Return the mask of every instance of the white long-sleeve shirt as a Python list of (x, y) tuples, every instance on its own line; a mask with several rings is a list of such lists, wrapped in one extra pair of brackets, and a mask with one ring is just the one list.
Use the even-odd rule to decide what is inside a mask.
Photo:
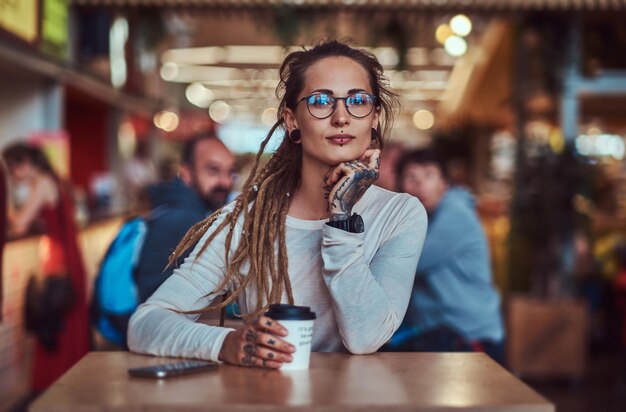
[[(409, 302), (418, 260), (421, 252), (427, 227), (427, 215), (421, 203), (412, 196), (390, 192), (372, 185), (352, 210), (362, 216), (365, 226), (365, 233), (351, 233), (325, 225), (326, 220), (310, 221), (286, 216), (286, 238), (289, 276), (296, 305), (310, 306), (317, 316), (314, 326), (312, 350), (326, 352), (347, 350), (355, 354), (373, 353), (384, 344), (401, 324)], [(196, 256), (207, 238), (232, 208), (231, 203), (203, 237), (187, 259), (135, 313), (130, 320), (128, 339), (129, 348), (136, 352), (156, 355), (207, 359), (216, 361), (225, 337), (232, 329), (197, 323), (198, 315), (182, 315), (171, 310), (187, 311), (206, 307), (218, 294), (212, 294), (224, 277), (226, 269), (224, 244), (227, 228), (219, 234), (196, 261)], [(239, 297), (238, 302), (242, 313), (252, 312), (256, 304), (256, 292), (253, 285), (247, 287)], [(231, 252), (237, 247), (242, 231), (241, 216), (234, 233)], [(288, 301), (284, 293), (282, 303)], [(241, 273), (246, 273), (245, 264)]]

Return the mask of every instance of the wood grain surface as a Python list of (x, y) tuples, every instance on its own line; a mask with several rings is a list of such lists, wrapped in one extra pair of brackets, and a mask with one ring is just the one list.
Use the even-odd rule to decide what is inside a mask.
[(171, 362), (172, 358), (151, 357), (122, 352), (91, 352), (30, 406), (31, 412), (56, 411), (293, 411), (447, 411), (553, 412), (554, 406), (485, 355), (478, 353), (384, 353), (362, 356), (334, 353), (312, 353), (310, 369), (302, 371), (274, 371), (222, 365), (216, 370), (191, 375), (162, 379), (130, 378), (127, 373), (128, 368)]

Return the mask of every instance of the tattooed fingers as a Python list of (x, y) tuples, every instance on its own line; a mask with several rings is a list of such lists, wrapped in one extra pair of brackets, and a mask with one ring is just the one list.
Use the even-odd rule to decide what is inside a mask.
[(261, 347), (258, 347), (257, 354), (258, 358), (267, 359), (268, 361), (289, 362), (293, 361), (293, 356), (289, 354), (282, 353), (265, 348)]
[(256, 356), (246, 354), (241, 360), (241, 366), (252, 367), (259, 367), (275, 369), (279, 369), (282, 365), (282, 363), (265, 358), (261, 358)]
[(267, 333), (263, 333), (259, 336), (258, 343), (261, 345), (265, 346), (274, 350), (277, 350), (289, 354), (295, 352), (295, 347), (287, 342), (273, 335)]
[(218, 358), (224, 362), (236, 365), (251, 367), (279, 368), (285, 362), (291, 362), (295, 347), (282, 339), (287, 334), (287, 330), (279, 323), (267, 317), (262, 316), (252, 323), (241, 327), (227, 334), (220, 350)]
[(260, 316), (257, 320), (253, 322), (253, 327), (257, 330), (261, 330), (280, 336), (287, 336), (287, 330), (278, 322), (270, 318), (265, 316)]
[[(291, 362), (293, 358), (291, 354), (296, 349), (289, 344), (267, 333), (254, 333), (254, 340), (252, 340), (253, 334), (249, 331), (245, 334), (246, 338), (240, 351), (241, 366), (251, 366), (273, 368), (279, 368), (285, 362)], [(262, 346), (267, 345), (268, 347)]]

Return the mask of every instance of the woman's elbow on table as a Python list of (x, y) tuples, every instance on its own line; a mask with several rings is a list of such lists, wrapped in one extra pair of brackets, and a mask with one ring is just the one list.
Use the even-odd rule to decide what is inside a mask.
[(367, 344), (360, 344), (356, 343), (358, 344), (346, 344), (346, 348), (348, 352), (354, 355), (366, 355), (371, 354), (377, 352), (379, 346), (375, 345)]
[(375, 353), (379, 350), (378, 349), (385, 343), (378, 344), (377, 342), (362, 340), (364, 339), (344, 339), (344, 345), (346, 349), (350, 354), (357, 355), (365, 355)]

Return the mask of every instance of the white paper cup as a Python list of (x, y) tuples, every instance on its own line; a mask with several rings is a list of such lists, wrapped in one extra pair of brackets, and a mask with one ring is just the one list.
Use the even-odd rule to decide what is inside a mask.
[(278, 320), (278, 322), (288, 330), (288, 335), (280, 338), (292, 344), (296, 348), (296, 352), (292, 354), (293, 359), (292, 362), (285, 363), (281, 366), (281, 370), (307, 369), (309, 366), (314, 320), (303, 320), (299, 321), (289, 320)]
[(288, 363), (283, 363), (280, 370), (293, 370), (308, 369), (309, 365), (314, 323), (315, 313), (311, 312), (309, 307), (301, 306), (295, 306), (280, 304), (271, 305), (265, 316), (277, 321), (288, 330), (288, 335), (280, 338), (292, 344), (297, 350), (292, 354), (293, 360)]

